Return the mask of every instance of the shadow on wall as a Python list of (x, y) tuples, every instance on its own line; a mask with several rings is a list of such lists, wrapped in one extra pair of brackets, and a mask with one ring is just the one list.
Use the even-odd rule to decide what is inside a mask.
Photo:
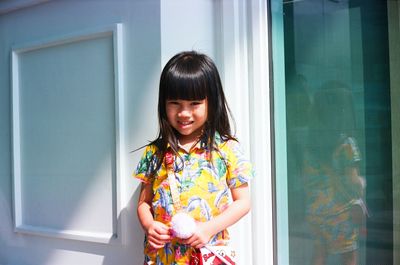
[[(112, 253), (111, 255), (104, 255), (103, 265), (114, 265), (118, 264), (125, 265), (127, 261), (131, 260), (131, 264), (142, 264), (143, 260), (143, 248), (136, 247), (144, 245), (137, 242), (143, 242), (144, 238), (144, 234), (137, 217), (136, 211), (138, 198), (140, 191), (140, 184), (130, 199), (126, 207), (121, 212), (119, 216), (117, 221), (119, 225), (126, 223), (126, 228), (125, 233), (123, 236), (125, 239), (125, 244), (121, 245), (112, 245), (112, 243), (104, 249), (104, 253)], [(113, 248), (112, 252), (109, 251), (109, 248)], [(133, 178), (132, 181), (136, 181)]]

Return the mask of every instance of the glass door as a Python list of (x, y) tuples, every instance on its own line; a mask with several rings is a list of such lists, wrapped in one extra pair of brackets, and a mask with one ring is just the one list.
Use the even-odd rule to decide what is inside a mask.
[(400, 101), (398, 69), (400, 69), (399, 42), (399, 1), (333, 0), (271, 0), (274, 101), (276, 175), (277, 235), (278, 264), (399, 264), (399, 217), (398, 213), (400, 196), (399, 179), (400, 142), (399, 137), (399, 109)]

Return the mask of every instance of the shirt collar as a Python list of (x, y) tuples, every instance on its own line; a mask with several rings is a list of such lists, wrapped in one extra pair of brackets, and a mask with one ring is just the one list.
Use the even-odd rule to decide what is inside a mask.
[[(195, 150), (206, 149), (207, 147), (208, 138), (206, 134), (204, 134), (196, 144), (191, 149), (191, 151)], [(219, 146), (223, 141), (222, 138), (218, 132), (215, 132), (214, 143), (215, 146)], [(168, 149), (172, 147), (168, 141), (167, 148)], [(183, 150), (179, 145), (178, 147)]]

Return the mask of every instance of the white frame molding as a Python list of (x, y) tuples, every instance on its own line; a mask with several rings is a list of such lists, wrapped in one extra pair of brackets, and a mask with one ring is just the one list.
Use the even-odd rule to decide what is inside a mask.
[[(249, 120), (249, 104), (248, 77), (247, 25), (246, 2), (240, 0), (223, 0), (218, 2), (219, 6), (216, 6), (218, 20), (216, 34), (217, 47), (221, 66), (220, 71), (226, 97), (234, 116), (235, 122), (235, 131), (247, 154), (251, 152), (249, 135), (250, 131)], [(252, 253), (252, 246), (251, 213), (244, 218), (230, 231), (233, 239), (232, 242), (233, 247), (240, 250), (238, 264), (254, 264)]]
[[(125, 243), (124, 234), (126, 223), (125, 219), (117, 223), (118, 217), (122, 209), (126, 202), (126, 195), (123, 188), (122, 177), (125, 176), (125, 142), (124, 108), (123, 59), (122, 24), (119, 23), (108, 26), (77, 32), (70, 34), (37, 41), (20, 45), (13, 46), (11, 53), (12, 111), (12, 158), (13, 180), (13, 199), (14, 221), (14, 231), (19, 233), (51, 237), (55, 238), (79, 240), (88, 242), (107, 243)], [(19, 56), (26, 52), (42, 49), (50, 47), (100, 38), (107, 36), (111, 36), (113, 40), (114, 66), (115, 108), (115, 130), (116, 134), (115, 167), (116, 171), (113, 181), (112, 199), (113, 201), (113, 233), (95, 233), (87, 231), (81, 231), (63, 230), (44, 227), (33, 226), (23, 223), (22, 187), (21, 164), (20, 120), (20, 104), (19, 100), (20, 96), (19, 71)]]
[[(235, 106), (240, 113), (234, 113), (241, 141), (245, 147), (250, 147), (249, 153), (257, 174), (251, 184), (252, 206), (249, 233), (240, 233), (240, 252), (247, 264), (274, 264), (275, 255), (274, 228), (274, 191), (272, 169), (273, 161), (272, 157), (271, 128), (271, 112), (269, 60), (268, 9), (266, 0), (252, 0), (248, 1), (234, 0), (220, 0), (221, 19), (220, 38), (216, 40), (221, 43), (222, 77), (229, 102), (231, 106)], [(241, 226), (242, 230), (247, 232), (248, 227)]]
[(389, 31), (390, 70), (391, 107), (392, 141), (392, 163), (393, 203), (393, 264), (399, 264), (400, 260), (400, 205), (399, 201), (400, 191), (400, 160), (399, 162), (400, 154), (400, 124), (399, 120), (400, 114), (400, 87), (399, 85), (400, 79), (398, 75), (398, 70), (400, 66), (400, 54), (399, 50), (400, 32), (399, 28), (400, 14), (400, 3), (397, 1), (388, 1), (387, 4)]
[(249, 117), (251, 132), (250, 136), (251, 156), (252, 160), (255, 164), (258, 175), (254, 180), (252, 187), (252, 197), (253, 201), (252, 212), (252, 224), (253, 244), (252, 248), (253, 264), (275, 264), (275, 230), (274, 226), (275, 222), (274, 188), (273, 173), (272, 167), (274, 163), (272, 155), (274, 151), (271, 139), (271, 126), (273, 119), (271, 111), (271, 105), (270, 90), (271, 92), (269, 61), (269, 31), (268, 16), (269, 12), (266, 0), (252, 0), (248, 2), (249, 22), (249, 29), (251, 29), (249, 36), (249, 65), (250, 117)]

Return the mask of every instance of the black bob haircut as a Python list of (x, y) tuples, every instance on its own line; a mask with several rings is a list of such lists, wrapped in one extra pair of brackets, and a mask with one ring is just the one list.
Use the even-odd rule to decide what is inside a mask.
[(232, 139), (237, 140), (232, 136), (229, 117), (231, 113), (227, 104), (218, 70), (211, 58), (204, 54), (193, 51), (185, 51), (177, 54), (170, 59), (165, 66), (161, 74), (159, 88), (158, 110), (159, 132), (158, 137), (149, 144), (156, 144), (158, 151), (159, 164), (161, 164), (169, 143), (174, 153), (177, 154), (179, 133), (170, 125), (167, 119), (166, 108), (166, 101), (178, 99), (183, 100), (200, 100), (207, 99), (208, 107), (207, 120), (203, 130), (203, 134), (201, 138), (205, 143), (209, 151), (215, 150), (215, 135), (217, 131), (223, 140)]

